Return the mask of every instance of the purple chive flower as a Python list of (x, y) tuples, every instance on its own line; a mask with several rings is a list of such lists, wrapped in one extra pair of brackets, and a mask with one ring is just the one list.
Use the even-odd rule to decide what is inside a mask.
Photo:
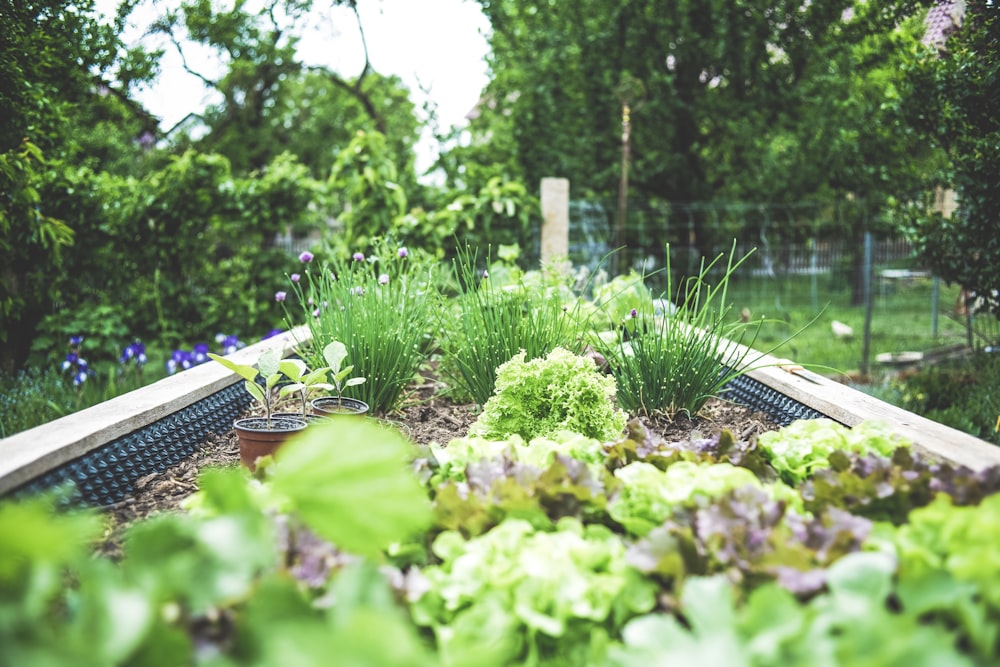
[(299, 273), (294, 273), (290, 275), (290, 278), (293, 283), (298, 283), (301, 277)]
[(314, 299), (311, 297), (310, 296), (307, 300), (307, 304), (311, 306), (314, 305)]
[(359, 262), (364, 261), (365, 257), (363, 253), (359, 252), (355, 252), (352, 256), (352, 260)]
[(379, 274), (378, 281), (380, 285), (387, 285), (389, 281), (389, 275), (385, 273), (384, 273), (380, 275)]
[(485, 279), (489, 278), (489, 275), (487, 270), (484, 270), (482, 274), (482, 278)]
[(398, 249), (397, 253), (399, 258), (407, 258), (409, 253), (407, 247), (403, 246)]
[(633, 319), (637, 318), (638, 314), (637, 309), (633, 308), (630, 313), (630, 317)]
[(275, 293), (275, 297), (274, 297), (276, 302), (282, 302), (286, 300), (287, 294), (285, 291), (279, 291)]
[(350, 293), (355, 296), (362, 296), (364, 295), (364, 291), (362, 287), (358, 286), (359, 287), (355, 287), (351, 288)]
[(314, 318), (318, 318), (320, 315), (320, 311), (318, 308), (313, 310), (312, 314)]
[(311, 252), (307, 251), (303, 251), (299, 256), (299, 260), (303, 263), (307, 263), (311, 262), (314, 258), (314, 256)]

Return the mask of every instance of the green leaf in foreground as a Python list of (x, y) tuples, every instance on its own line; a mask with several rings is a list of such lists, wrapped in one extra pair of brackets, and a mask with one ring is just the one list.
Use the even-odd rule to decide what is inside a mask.
[(280, 462), (274, 466), (271, 484), (274, 491), (288, 499), (291, 508), (319, 535), (348, 551), (366, 555), (376, 554), (392, 543), (404, 540), (428, 526), (431, 518), (430, 504), (425, 491), (414, 474), (406, 466), (412, 452), (410, 443), (399, 434), (364, 418), (343, 417), (308, 429), (285, 445)]

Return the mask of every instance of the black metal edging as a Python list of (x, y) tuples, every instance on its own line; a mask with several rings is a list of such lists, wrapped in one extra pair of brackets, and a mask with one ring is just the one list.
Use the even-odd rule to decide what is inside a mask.
[(242, 383), (236, 383), (127, 435), (110, 442), (38, 477), (11, 492), (10, 497), (22, 497), (46, 491), (73, 483), (66, 497), (60, 499), (60, 504), (67, 506), (97, 506), (108, 505), (122, 500), (134, 491), (136, 480), (149, 474), (165, 470), (194, 454), (210, 433), (225, 433), (231, 428), (233, 420), (247, 410), (248, 400)]
[(721, 393), (725, 399), (769, 415), (779, 426), (786, 426), (797, 419), (814, 419), (827, 417), (826, 415), (795, 400), (768, 386), (746, 375), (740, 375), (726, 384)]

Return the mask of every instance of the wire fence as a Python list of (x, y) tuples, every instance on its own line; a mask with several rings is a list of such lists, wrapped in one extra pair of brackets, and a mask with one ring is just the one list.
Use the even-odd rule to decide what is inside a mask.
[[(817, 326), (830, 330), (829, 353), (836, 354), (835, 346), (852, 345), (846, 365), (864, 370), (876, 365), (890, 366), (960, 347), (995, 347), (1000, 330), (996, 318), (976, 311), (956, 286), (946, 285), (921, 264), (910, 242), (895, 232), (891, 223), (860, 201), (814, 202), (772, 205), (708, 202), (665, 204), (630, 201), (626, 223), (618, 229), (615, 202), (570, 201), (569, 252), (572, 265), (615, 275), (635, 271), (650, 276), (654, 287), (665, 284), (668, 255), (674, 286), (680, 277), (698, 274), (702, 262), (734, 249), (737, 258), (750, 254), (731, 279), (734, 309), (789, 319), (789, 313), (818, 316)], [(852, 332), (839, 336), (831, 330)]]

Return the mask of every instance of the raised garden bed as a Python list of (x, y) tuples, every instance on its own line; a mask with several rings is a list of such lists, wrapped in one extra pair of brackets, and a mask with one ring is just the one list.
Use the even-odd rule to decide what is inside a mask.
[[(127, 610), (111, 605), (130, 600), (140, 620), (117, 641), (93, 640), (108, 664), (140, 663), (157, 646), (148, 633), (168, 632), (180, 643), (158, 649), (203, 665), (224, 654), (224, 664), (287, 664), (280, 637), (295, 636), (300, 658), (313, 661), (333, 651), (372, 664), (454, 664), (639, 665), (669, 659), (675, 664), (850, 664), (857, 647), (890, 661), (871, 664), (988, 665), (997, 647), (997, 596), (983, 570), (988, 552), (960, 553), (950, 536), (930, 545), (922, 541), (948, 515), (972, 548), (981, 549), (975, 522), (990, 520), (1000, 455), (996, 448), (775, 360), (734, 383), (730, 395), (752, 406), (743, 410), (715, 401), (713, 418), (695, 423), (634, 423), (628, 437), (603, 449), (598, 469), (560, 458), (538, 477), (515, 461), (467, 469), (465, 482), (453, 476), (459, 469), (422, 470), (434, 488), (432, 509), (399, 477), (348, 478), (331, 461), (298, 456), (275, 482), (289, 516), (262, 510), (237, 480), (247, 473), (213, 478), (206, 489), (197, 474), (205, 468), (235, 468), (238, 457), (226, 424), (247, 406), (234, 377), (219, 367), (204, 365), (90, 411), (0, 442), (0, 493), (25, 500), (67, 480), (77, 484), (69, 503), (102, 504), (116, 518), (98, 547), (123, 565), (122, 575), (105, 573), (92, 612), (109, 624)], [(614, 476), (632, 462), (679, 472), (710, 461), (738, 462), (771, 485), (776, 472), (760, 462), (753, 442), (794, 419), (825, 417), (851, 426), (876, 417), (913, 442), (918, 461), (905, 452), (882, 458), (853, 454), (795, 488), (798, 499), (747, 487), (700, 494), (669, 508), (657, 506), (595, 474), (602, 469)], [(414, 443), (443, 443), (465, 434), (475, 415), (469, 409), (437, 397), (432, 379), (412, 389), (419, 399), (395, 417), (410, 427)], [(131, 521), (188, 503), (201, 485), (194, 514), (129, 531), (123, 548), (120, 533)], [(144, 588), (142, 572), (153, 578), (160, 571), (197, 573), (198, 582), (174, 581), (169, 592)], [(90, 621), (71, 614), (49, 621), (72, 635)], [(47, 560), (76, 574), (77, 561), (58, 550)], [(360, 430), (354, 448), (378, 447), (379, 436)], [(941, 548), (915, 570), (912, 548)], [(340, 499), (322, 494), (324, 484), (356, 490)], [(735, 439), (693, 437), (692, 427), (709, 437), (725, 426)], [(879, 481), (870, 497), (852, 479)], [(429, 532), (415, 542), (397, 539), (418, 528)], [(496, 571), (460, 567), (485, 558)], [(249, 567), (228, 560), (237, 552), (251, 554)], [(480, 498), (486, 478), (502, 486)], [(944, 493), (962, 505), (945, 514)], [(846, 488), (844, 511), (830, 504)], [(378, 532), (401, 522), (403, 534)], [(674, 452), (672, 442), (682, 442), (688, 454)], [(39, 650), (26, 631), (23, 646)], [(910, 511), (921, 528), (907, 529)]]

